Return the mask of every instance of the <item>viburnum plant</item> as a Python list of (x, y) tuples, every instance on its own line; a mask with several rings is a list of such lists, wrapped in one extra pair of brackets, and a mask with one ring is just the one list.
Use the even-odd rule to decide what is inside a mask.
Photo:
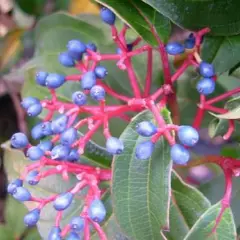
[[(116, 16), (110, 9), (103, 7), (100, 12), (101, 18), (110, 28), (113, 40), (117, 48), (116, 53), (101, 53), (94, 43), (85, 43), (77, 39), (70, 40), (67, 44), (65, 52), (60, 53), (58, 60), (65, 68), (75, 68), (81, 73), (68, 75), (43, 71), (36, 72), (36, 84), (48, 89), (51, 97), (47, 99), (39, 99), (34, 96), (25, 97), (21, 104), (29, 117), (38, 117), (43, 111), (47, 111), (45, 118), (31, 129), (31, 138), (40, 142), (33, 145), (24, 133), (15, 133), (11, 139), (11, 148), (22, 149), (28, 159), (33, 162), (26, 167), (19, 177), (8, 184), (8, 193), (21, 202), (31, 202), (34, 207), (24, 218), (25, 224), (30, 227), (37, 224), (44, 208), (51, 206), (56, 212), (56, 217), (46, 239), (52, 240), (63, 239), (91, 239), (91, 234), (97, 234), (99, 239), (135, 239), (176, 239), (169, 237), (172, 231), (184, 222), (183, 217), (174, 217), (175, 203), (178, 199), (176, 193), (194, 197), (186, 208), (189, 212), (188, 228), (192, 228), (183, 239), (191, 239), (196, 236), (201, 240), (214, 235), (220, 226), (225, 210), (230, 207), (232, 188), (232, 178), (239, 176), (240, 163), (237, 159), (229, 157), (209, 155), (191, 162), (191, 148), (197, 145), (202, 121), (207, 110), (217, 114), (226, 114), (228, 110), (213, 105), (240, 92), (239, 87), (214, 97), (210, 96), (215, 90), (217, 78), (213, 65), (201, 59), (201, 46), (204, 36), (212, 30), (207, 28), (191, 33), (183, 43), (171, 41), (164, 45), (155, 28), (145, 16), (144, 18), (159, 46), (155, 47), (146, 43), (142, 44), (143, 40), (140, 36), (131, 42), (127, 41), (126, 35), (130, 28), (126, 23), (119, 32), (115, 26)], [(212, 208), (207, 200), (201, 205), (191, 208), (196, 198), (205, 198), (196, 189), (185, 184), (171, 167), (173, 163), (175, 169), (209, 163), (217, 164), (224, 173), (226, 183), (224, 196), (213, 217), (211, 214)], [(195, 118), (190, 125), (179, 125), (179, 114), (176, 93), (176, 83), (190, 66), (202, 76), (196, 85), (200, 98)], [(37, 187), (38, 183), (55, 175), (60, 175), (63, 181), (69, 181), (70, 176), (74, 176), (78, 182), (60, 194), (53, 194), (46, 198), (32, 195), (26, 186), (32, 185)], [(109, 71), (104, 65), (104, 61), (114, 61), (120, 70), (127, 72), (132, 94), (131, 96), (120, 93), (104, 81)], [(104, 229), (110, 216), (103, 200), (108, 191), (106, 184), (113, 182), (112, 190), (113, 212), (126, 238), (122, 235), (115, 238), (109, 238)], [(153, 52), (159, 53), (162, 64), (164, 83), (152, 92)], [(131, 59), (145, 53), (147, 54), (145, 83), (142, 91)], [(85, 163), (81, 160), (86, 151), (98, 152), (101, 157), (113, 160), (112, 169)], [(70, 82), (79, 82), (79, 88), (72, 91), (72, 102), (67, 102), (58, 98), (57, 89)], [(120, 137), (112, 136), (108, 123), (116, 117), (129, 124)], [(83, 198), (84, 203), (76, 216), (72, 216), (68, 223), (62, 223), (62, 219), (77, 198)], [(172, 74), (169, 57), (178, 56), (187, 52), (187, 56), (179, 68)], [(100, 131), (105, 139), (105, 147), (101, 148), (91, 141), (92, 137)], [(234, 132), (235, 123), (234, 119), (229, 119), (229, 127), (223, 137), (227, 141)], [(159, 189), (158, 184), (164, 181), (170, 184), (172, 174), (172, 199), (169, 189)], [(127, 192), (121, 190), (121, 185), (126, 185), (125, 178), (133, 182), (133, 188)], [(158, 194), (165, 192), (166, 209), (159, 209), (160, 200)], [(134, 218), (134, 206), (137, 201), (135, 212), (148, 208), (150, 217), (143, 213)], [(153, 184), (146, 183), (147, 188), (143, 190), (144, 175), (151, 175)], [(211, 230), (195, 236), (197, 230), (205, 227), (206, 220)], [(171, 174), (163, 175), (168, 171), (158, 172), (158, 164), (165, 165)], [(119, 104), (109, 104), (105, 96), (111, 96), (119, 101)], [(154, 207), (144, 204), (149, 192), (153, 195), (145, 203), (153, 202)], [(204, 211), (202, 215), (194, 216), (197, 207)], [(182, 239), (180, 230), (176, 232), (178, 239)], [(136, 174), (131, 178), (128, 168)], [(145, 231), (144, 226), (155, 225)], [(229, 236), (236, 236), (233, 229)], [(179, 206), (180, 210), (184, 212), (184, 206)], [(129, 163), (131, 158), (136, 167)], [(122, 79), (123, 86), (128, 79)], [(153, 223), (148, 223), (149, 219), (153, 219)], [(87, 131), (82, 134), (84, 126)], [(124, 205), (128, 200), (129, 206)], [(146, 173), (145, 166), (149, 167)], [(182, 190), (176, 190), (180, 186)], [(164, 154), (159, 154), (164, 150)], [(164, 159), (168, 159), (167, 164)], [(161, 174), (161, 178), (156, 177)]]

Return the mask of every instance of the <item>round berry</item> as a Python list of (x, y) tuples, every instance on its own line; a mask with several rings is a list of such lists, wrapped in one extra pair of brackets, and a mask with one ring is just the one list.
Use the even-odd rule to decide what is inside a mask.
[(72, 102), (77, 105), (80, 106), (85, 105), (87, 102), (87, 98), (86, 94), (80, 91), (76, 91), (78, 92), (74, 92), (72, 95)]
[(215, 88), (215, 81), (210, 78), (204, 78), (202, 79), (198, 82), (196, 87), (198, 92), (201, 94), (206, 95), (206, 96), (212, 94), (214, 92)]
[(42, 111), (42, 105), (40, 104), (35, 104), (33, 105), (32, 105), (28, 108), (27, 112), (28, 116), (33, 117), (35, 117), (39, 115)]
[(39, 220), (40, 216), (40, 210), (38, 209), (34, 209), (31, 211), (26, 215), (25, 214), (24, 221), (25, 225), (29, 227), (35, 226)]
[(21, 106), (26, 110), (31, 106), (36, 104), (40, 104), (40, 102), (37, 98), (31, 97), (27, 97), (23, 99), (21, 103)]
[(18, 133), (16, 133), (12, 136), (10, 142), (11, 140), (11, 145), (15, 148), (25, 148), (29, 143), (28, 139), (26, 135), (20, 132)]
[(67, 158), (68, 161), (71, 162), (77, 162), (80, 158), (79, 154), (77, 150), (78, 149), (72, 149), (69, 154)]
[(207, 63), (203, 61), (200, 63), (199, 70), (201, 75), (205, 78), (210, 78), (214, 76), (215, 74), (214, 66), (211, 64)]
[(37, 72), (36, 75), (35, 80), (36, 78), (36, 83), (42, 86), (46, 86), (46, 79), (48, 75), (48, 73), (43, 71), (39, 71), (41, 72)]
[(87, 49), (92, 50), (90, 51), (96, 52), (97, 50), (97, 46), (93, 43), (89, 42), (91, 43), (89, 43), (86, 45)]
[(48, 236), (48, 240), (62, 240), (61, 233), (61, 229), (58, 227), (52, 227), (50, 232)]
[(78, 40), (72, 40), (68, 42), (67, 47), (69, 55), (76, 60), (81, 60), (82, 56), (82, 54), (86, 52), (86, 45), (80, 41)]
[(53, 143), (49, 140), (45, 140), (47, 141), (41, 141), (37, 146), (43, 150), (44, 152), (49, 151), (51, 151), (53, 147)]
[(36, 125), (32, 128), (31, 133), (31, 135), (33, 139), (37, 140), (43, 137), (44, 137), (42, 126), (42, 123), (40, 123)]
[(62, 52), (64, 53), (60, 53), (58, 59), (61, 64), (66, 67), (73, 67), (75, 66), (75, 62), (73, 58), (72, 58), (68, 52)]
[(136, 150), (135, 155), (137, 159), (141, 160), (145, 160), (151, 157), (152, 154), (154, 150), (155, 145), (154, 143), (150, 141), (146, 141), (146, 142), (139, 143), (136, 148)]
[(63, 160), (67, 159), (68, 156), (70, 152), (70, 148), (66, 146), (62, 145), (57, 145), (52, 149), (51, 154), (51, 158), (55, 160)]
[(68, 240), (81, 240), (80, 236), (75, 232), (70, 232), (67, 238), (65, 239)]
[(110, 25), (114, 25), (116, 17), (114, 13), (112, 11), (105, 7), (101, 8), (100, 14), (102, 21)]
[(152, 122), (148, 121), (143, 121), (139, 123), (138, 123), (136, 127), (136, 130), (138, 134), (145, 137), (149, 137), (153, 135), (157, 132), (157, 128)]
[(180, 144), (176, 144), (172, 146), (170, 152), (171, 158), (175, 164), (185, 165), (190, 159), (190, 155), (188, 150), (181, 145)]
[(66, 129), (68, 121), (68, 117), (65, 115), (60, 115), (57, 119), (53, 120), (51, 124), (51, 128), (54, 134), (59, 134), (61, 133)]
[(60, 74), (55, 73), (51, 73), (47, 76), (46, 81), (46, 85), (48, 88), (55, 89), (59, 87), (64, 84), (65, 80), (65, 76), (64, 76)]
[(87, 73), (83, 74), (81, 81), (81, 85), (82, 89), (86, 90), (90, 90), (96, 83), (96, 76), (94, 72), (92, 71), (88, 71), (90, 72), (85, 72)]
[(94, 71), (97, 77), (98, 78), (102, 79), (105, 78), (108, 73), (107, 69), (105, 67), (101, 66), (96, 66), (96, 67)]
[(45, 123), (44, 121), (41, 125), (42, 133), (44, 136), (49, 136), (53, 134), (51, 127), (51, 122), (47, 121)]
[(37, 185), (39, 182), (39, 180), (36, 180), (36, 176), (38, 176), (39, 172), (40, 171), (34, 170), (30, 172), (29, 172), (26, 178), (26, 182), (27, 180), (28, 184), (33, 185)]
[(90, 94), (93, 99), (99, 101), (104, 99), (105, 97), (105, 92), (104, 88), (98, 85), (96, 85), (92, 87), (90, 91)]
[(71, 229), (75, 231), (79, 231), (83, 230), (84, 226), (84, 219), (80, 216), (76, 217), (75, 217), (71, 220), (70, 225), (71, 225)]
[(14, 193), (18, 187), (22, 187), (23, 183), (24, 182), (20, 179), (17, 179), (13, 181), (8, 185), (7, 190), (7, 192), (10, 194), (14, 194)]
[(170, 42), (172, 43), (168, 43), (166, 46), (166, 50), (169, 55), (176, 55), (184, 53), (185, 49), (183, 45), (181, 43), (175, 42)]
[(124, 147), (123, 143), (120, 139), (113, 137), (109, 137), (106, 142), (106, 147), (107, 151), (111, 154), (115, 154), (117, 155), (122, 153), (124, 149)]
[(60, 141), (62, 145), (70, 146), (76, 141), (78, 134), (77, 135), (77, 130), (74, 128), (69, 128), (67, 129), (61, 134)]
[(53, 203), (54, 208), (58, 211), (62, 211), (66, 209), (71, 205), (74, 195), (72, 193), (68, 192), (67, 193), (63, 193), (58, 196)]
[(38, 160), (44, 156), (44, 151), (40, 148), (36, 146), (34, 146), (30, 147), (27, 151), (26, 155), (30, 160), (34, 161)]
[(182, 144), (186, 146), (191, 147), (195, 146), (199, 139), (199, 135), (196, 129), (190, 126), (181, 126), (178, 131), (178, 136), (179, 140)]
[(91, 202), (90, 207), (88, 213), (89, 217), (94, 221), (100, 223), (103, 221), (106, 216), (106, 210), (104, 205), (101, 200), (97, 199), (96, 199)]
[(189, 38), (187, 39), (186, 39), (184, 43), (184, 47), (187, 49), (191, 49), (194, 48), (195, 44), (195, 38)]
[(16, 188), (16, 189), (13, 194), (13, 197), (17, 200), (21, 202), (28, 201), (31, 199), (31, 195), (29, 191), (25, 188), (23, 187), (20, 187)]

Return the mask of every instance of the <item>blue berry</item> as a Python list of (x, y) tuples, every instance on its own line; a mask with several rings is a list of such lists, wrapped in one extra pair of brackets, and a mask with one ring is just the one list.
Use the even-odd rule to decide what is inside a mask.
[(49, 151), (51, 151), (53, 147), (53, 143), (49, 140), (45, 140), (47, 141), (41, 141), (37, 146), (43, 150), (44, 152)]
[(46, 85), (48, 88), (55, 89), (59, 87), (64, 84), (65, 80), (65, 76), (60, 74), (55, 73), (51, 73), (47, 76), (46, 81)]
[(108, 73), (107, 69), (105, 67), (101, 66), (96, 66), (96, 67), (94, 71), (97, 77), (98, 78), (102, 79), (105, 78)]
[(89, 43), (86, 45), (87, 49), (92, 50), (90, 51), (96, 52), (97, 50), (97, 46), (93, 43), (89, 42), (91, 43)]
[(42, 133), (44, 136), (48, 136), (53, 134), (51, 127), (51, 122), (47, 121), (45, 123), (44, 121), (41, 125)]
[(35, 77), (37, 84), (38, 84), (42, 86), (46, 86), (46, 79), (48, 75), (48, 73), (46, 72), (41, 71), (36, 73), (36, 79)]
[(86, 94), (80, 91), (76, 91), (78, 92), (74, 92), (72, 95), (72, 102), (77, 105), (80, 106), (85, 105), (87, 102), (87, 98)]
[(31, 133), (31, 135), (33, 139), (37, 140), (43, 137), (44, 137), (42, 126), (42, 123), (40, 123), (36, 125), (32, 128)]
[(62, 145), (57, 145), (52, 149), (51, 154), (52, 159), (57, 160), (63, 160), (67, 159), (68, 156), (70, 152), (70, 148), (66, 146)]
[(36, 170), (32, 170), (34, 171), (29, 172), (26, 178), (26, 182), (27, 180), (28, 184), (33, 185), (37, 185), (39, 181), (35, 179), (37, 178), (34, 177), (38, 176), (39, 172)]
[(15, 180), (10, 183), (9, 184), (7, 188), (7, 192), (10, 194), (14, 194), (14, 193), (18, 187), (22, 187), (23, 183), (24, 182), (20, 179), (17, 179)]
[(66, 67), (73, 67), (75, 66), (75, 62), (73, 58), (72, 58), (68, 52), (62, 52), (64, 53), (60, 53), (58, 59), (61, 64)]
[(116, 17), (114, 13), (112, 11), (105, 7), (101, 8), (100, 14), (102, 21), (110, 25), (114, 25)]
[(80, 236), (75, 232), (70, 232), (67, 238), (65, 239), (68, 240), (81, 240)]
[(151, 157), (152, 154), (154, 150), (155, 144), (153, 142), (149, 141), (145, 141), (145, 142), (140, 143), (137, 145), (135, 155), (137, 159), (141, 160), (145, 160)]
[(185, 165), (190, 159), (190, 155), (188, 150), (181, 145), (180, 144), (176, 144), (171, 147), (170, 154), (171, 158), (175, 164)]
[(184, 145), (189, 147), (193, 147), (197, 143), (199, 139), (199, 135), (196, 129), (190, 126), (181, 126), (178, 131), (178, 137), (180, 142)]
[(83, 230), (84, 226), (84, 219), (80, 216), (76, 217), (75, 217), (71, 220), (70, 225), (71, 225), (71, 229), (75, 231), (79, 231)]
[(100, 223), (103, 221), (106, 216), (106, 210), (104, 206), (104, 205), (101, 200), (97, 199), (96, 199), (91, 202), (90, 207), (88, 213), (89, 217), (94, 221)]
[(20, 187), (16, 188), (16, 189), (13, 194), (13, 197), (17, 200), (21, 202), (28, 201), (31, 199), (31, 195), (29, 191), (25, 188), (23, 187)]
[(71, 205), (74, 195), (72, 193), (68, 192), (67, 193), (63, 193), (58, 196), (53, 203), (54, 208), (58, 211), (62, 211), (66, 209)]
[(52, 227), (52, 228), (48, 236), (48, 240), (62, 240), (62, 238), (60, 234), (61, 234), (61, 229), (58, 227)]
[(166, 50), (169, 55), (176, 55), (184, 53), (185, 49), (183, 45), (181, 43), (175, 42), (170, 42), (172, 43), (168, 43), (166, 46)]
[(72, 58), (74, 58), (76, 60), (81, 60), (82, 56), (82, 54), (86, 52), (86, 45), (80, 41), (78, 40), (72, 40), (68, 42), (67, 46), (68, 52)]
[(201, 75), (205, 78), (210, 78), (214, 76), (215, 74), (214, 66), (211, 64), (207, 63), (203, 61), (200, 63), (199, 70)]
[(187, 39), (186, 39), (184, 43), (184, 47), (187, 49), (191, 49), (194, 48), (195, 44), (195, 38), (189, 38)]
[(139, 123), (138, 123), (136, 127), (136, 130), (138, 134), (145, 137), (149, 137), (153, 135), (157, 132), (157, 128), (152, 122), (148, 121), (143, 121)]
[(75, 162), (79, 160), (80, 158), (79, 154), (77, 150), (78, 149), (72, 149), (69, 154), (67, 158), (68, 161), (71, 162)]
[(51, 128), (54, 134), (59, 134), (63, 132), (66, 128), (67, 127), (68, 117), (65, 115), (60, 115), (57, 119), (53, 120), (51, 124)]
[(93, 71), (89, 71), (85, 73), (82, 77), (81, 81), (81, 85), (82, 89), (86, 90), (90, 90), (96, 83), (96, 79), (97, 81), (95, 73)]
[(26, 156), (33, 161), (39, 160), (40, 158), (44, 156), (44, 151), (40, 148), (36, 146), (34, 146), (30, 147), (27, 151)]
[(40, 104), (40, 103), (39, 99), (32, 97), (27, 97), (23, 99), (21, 103), (21, 106), (26, 110), (31, 106), (36, 104)]
[(196, 87), (198, 92), (201, 94), (206, 95), (212, 94), (214, 92), (215, 88), (215, 81), (210, 78), (204, 78), (202, 79), (198, 82)]
[(35, 226), (39, 220), (40, 216), (40, 210), (38, 209), (34, 209), (31, 211), (26, 215), (25, 214), (24, 221), (25, 225), (27, 225), (29, 227)]
[(99, 101), (104, 99), (105, 97), (105, 91), (103, 87), (98, 85), (96, 85), (92, 87), (90, 91), (90, 94), (93, 99)]
[(124, 147), (123, 143), (120, 139), (113, 137), (109, 137), (106, 142), (106, 147), (107, 151), (111, 154), (117, 154), (117, 155), (122, 153), (124, 149)]
[(27, 111), (28, 116), (33, 117), (35, 117), (39, 115), (42, 111), (42, 106), (39, 102), (39, 104), (35, 104), (30, 106)]
[(74, 128), (69, 128), (65, 130), (61, 135), (60, 141), (62, 145), (70, 146), (76, 141), (78, 134), (77, 135), (77, 130)]
[(16, 133), (12, 136), (10, 142), (11, 140), (11, 145), (15, 148), (25, 148), (29, 143), (28, 139), (26, 135), (20, 132), (18, 133)]

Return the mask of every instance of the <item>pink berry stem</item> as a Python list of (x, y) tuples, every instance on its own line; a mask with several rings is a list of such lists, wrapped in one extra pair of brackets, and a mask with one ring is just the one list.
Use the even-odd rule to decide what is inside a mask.
[(58, 227), (60, 226), (60, 224), (62, 217), (63, 212), (62, 211), (58, 211), (57, 214), (55, 221), (55, 226)]
[(71, 229), (71, 225), (69, 224), (65, 226), (61, 232), (61, 237), (65, 237), (68, 233), (68, 231), (69, 233)]
[(187, 60), (185, 60), (181, 66), (180, 65), (180, 69), (179, 67), (176, 72), (172, 75), (171, 80), (172, 83), (179, 79), (179, 78), (186, 70), (190, 65), (190, 62), (188, 58)]
[(232, 135), (235, 129), (235, 124), (234, 120), (229, 120), (229, 127), (227, 133), (224, 134), (223, 138), (224, 140), (228, 140)]
[(84, 227), (84, 240), (90, 240), (90, 229), (89, 222), (88, 218), (85, 218)]
[(90, 219), (89, 220), (96, 230), (100, 239), (101, 240), (108, 240), (105, 233), (104, 232), (98, 223), (95, 222)]
[(142, 40), (142, 38), (140, 37), (138, 37), (131, 43), (133, 47), (138, 45)]
[(220, 114), (224, 114), (224, 113), (228, 112), (228, 110), (216, 107), (205, 104), (207, 105), (204, 106), (205, 110), (212, 111)]
[(80, 81), (80, 80), (82, 76), (81, 74), (77, 74), (75, 75), (69, 75), (65, 77), (65, 80), (68, 81)]
[(116, 29), (115, 25), (112, 25), (111, 28), (112, 33), (112, 37), (115, 43), (119, 46), (122, 51), (126, 52), (127, 50), (125, 45), (120, 39), (118, 35), (117, 29)]
[(151, 50), (153, 48), (149, 45), (145, 45), (137, 49), (133, 50), (130, 52), (126, 53), (127, 57), (132, 57), (138, 55), (147, 51)]
[(147, 59), (148, 57), (147, 64), (147, 72), (146, 77), (144, 90), (143, 97), (148, 97), (150, 93), (152, 82), (152, 72), (153, 68), (152, 70), (153, 58), (153, 54), (152, 49), (150, 49), (148, 50)]

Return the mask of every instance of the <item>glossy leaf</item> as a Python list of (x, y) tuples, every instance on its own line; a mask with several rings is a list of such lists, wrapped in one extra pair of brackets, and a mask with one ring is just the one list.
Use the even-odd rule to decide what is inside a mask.
[(240, 33), (240, 17), (236, 9), (240, 8), (240, 2), (237, 0), (228, 1), (200, 0), (195, 1), (181, 0), (183, 1), (175, 0), (141, 0), (151, 5), (155, 9), (164, 15), (169, 18), (175, 23), (180, 26), (186, 29), (192, 30), (196, 30), (201, 29), (208, 26), (211, 30), (211, 34), (224, 36), (235, 35)]
[(117, 15), (119, 17), (135, 30), (145, 41), (155, 46), (158, 45), (156, 40), (152, 33), (149, 25), (144, 17), (146, 17), (151, 23), (151, 24), (155, 26), (157, 32), (162, 40), (165, 42), (168, 40), (170, 33), (171, 28), (170, 21), (161, 14), (157, 12), (146, 4), (138, 0), (126, 0), (122, 1), (102, 0), (95, 0), (98, 2), (114, 11)]
[[(132, 239), (161, 239), (159, 230), (162, 228), (169, 228), (170, 187), (170, 181), (172, 164), (170, 158), (170, 149), (168, 144), (163, 138), (156, 143), (155, 150), (150, 158), (146, 160), (137, 160), (135, 157), (135, 152), (137, 144), (147, 139), (137, 135), (135, 128), (137, 123), (143, 120), (152, 120), (152, 115), (148, 112), (144, 112), (137, 115), (125, 129), (120, 138), (124, 142), (125, 148), (124, 153), (116, 157), (115, 156), (113, 167), (112, 194), (114, 207), (114, 212), (119, 223), (124, 232)], [(165, 116), (167, 122), (170, 122), (169, 114), (167, 110), (165, 110), (161, 113)]]

